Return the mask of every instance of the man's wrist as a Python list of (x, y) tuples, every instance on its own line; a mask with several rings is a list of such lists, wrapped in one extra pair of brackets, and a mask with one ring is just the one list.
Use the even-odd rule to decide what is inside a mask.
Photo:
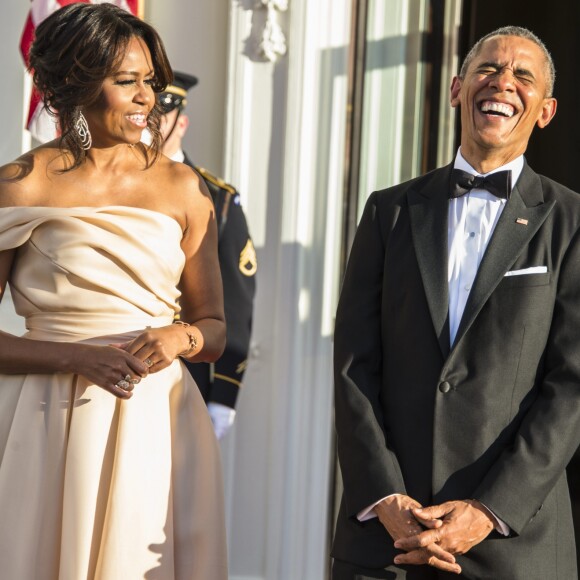
[(473, 507), (479, 510), (482, 514), (486, 516), (489, 521), (491, 525), (490, 529), (502, 530), (502, 523), (489, 508), (482, 503), (476, 499), (472, 499), (468, 501)]
[(362, 522), (378, 517), (378, 514), (375, 508), (387, 500), (401, 494), (391, 494), (379, 500), (373, 504), (362, 510), (357, 514), (358, 521)]

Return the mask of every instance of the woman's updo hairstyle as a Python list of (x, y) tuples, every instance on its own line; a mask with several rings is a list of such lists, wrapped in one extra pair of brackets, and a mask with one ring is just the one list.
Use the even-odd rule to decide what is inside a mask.
[[(80, 136), (73, 127), (82, 108), (95, 104), (99, 98), (104, 80), (116, 72), (123, 59), (127, 46), (133, 37), (142, 38), (151, 53), (154, 76), (153, 90), (157, 93), (163, 91), (173, 78), (171, 67), (161, 40), (154, 28), (129, 12), (109, 3), (100, 4), (72, 3), (58, 10), (45, 19), (36, 29), (34, 41), (31, 48), (29, 69), (33, 74), (34, 84), (42, 96), (44, 104), (49, 113), (58, 117), (61, 133), (61, 146), (69, 149), (75, 159), (72, 168), (78, 166), (86, 159)], [(148, 128), (152, 137), (151, 149), (152, 159), (148, 159), (148, 164), (158, 158), (162, 145), (162, 137), (159, 129), (162, 112), (156, 103), (148, 117)]]

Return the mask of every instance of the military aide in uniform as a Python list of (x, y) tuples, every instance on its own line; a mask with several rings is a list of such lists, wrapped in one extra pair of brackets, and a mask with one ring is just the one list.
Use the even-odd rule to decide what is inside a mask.
[(256, 254), (240, 202), (240, 195), (233, 187), (202, 168), (194, 165), (182, 149), (181, 142), (190, 122), (184, 111), (187, 93), (197, 82), (197, 77), (174, 71), (174, 83), (157, 97), (165, 113), (161, 128), (165, 141), (163, 152), (173, 160), (183, 162), (194, 169), (203, 177), (212, 196), (216, 209), (219, 240), (219, 257), (224, 290), (224, 300), (227, 329), (226, 350), (217, 363), (185, 363), (198, 385), (207, 403), (217, 436), (221, 438), (234, 422), (236, 402), (246, 366), (249, 349), (255, 287), (255, 276), (257, 268)]

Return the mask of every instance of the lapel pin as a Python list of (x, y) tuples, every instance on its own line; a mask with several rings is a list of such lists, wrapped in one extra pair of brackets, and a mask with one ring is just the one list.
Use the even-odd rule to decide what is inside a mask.
[(524, 218), (517, 218), (516, 221), (518, 224), (527, 226), (528, 224), (528, 220)]

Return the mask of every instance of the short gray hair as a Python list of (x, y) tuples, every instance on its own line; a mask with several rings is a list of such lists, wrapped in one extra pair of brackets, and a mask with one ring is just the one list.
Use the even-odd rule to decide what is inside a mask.
[(464, 79), (470, 64), (480, 51), (484, 42), (492, 37), (501, 36), (514, 36), (527, 39), (533, 42), (540, 48), (544, 55), (545, 59), (546, 97), (551, 97), (553, 92), (556, 74), (554, 63), (551, 55), (544, 43), (539, 37), (529, 30), (525, 28), (517, 26), (506, 26), (497, 29), (479, 39), (466, 56), (461, 66), (459, 75), (460, 79)]

